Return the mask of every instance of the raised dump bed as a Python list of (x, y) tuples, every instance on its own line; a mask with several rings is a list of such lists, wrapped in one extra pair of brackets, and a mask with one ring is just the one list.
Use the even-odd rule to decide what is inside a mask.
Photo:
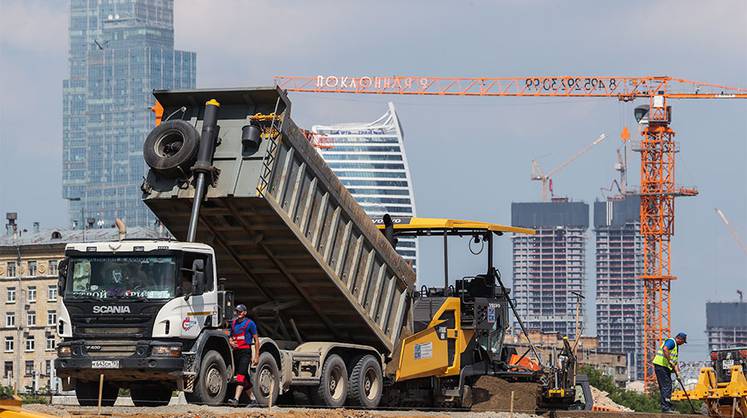
[[(331, 341), (370, 345), (386, 353), (392, 353), (409, 310), (409, 296), (415, 281), (415, 273), (394, 250), (290, 118), (290, 101), (276, 87), (234, 90), (155, 91), (154, 96), (163, 107), (164, 125), (179, 118), (200, 130), (206, 101), (214, 99), (221, 103), (218, 112), (219, 140), (212, 163), (220, 171), (200, 210), (197, 240), (215, 247), (218, 275), (226, 278), (225, 288), (234, 291), (236, 303), (245, 303), (258, 321), (261, 335), (294, 342)], [(186, 239), (194, 191), (193, 180), (172, 172), (151, 169), (143, 186), (145, 203), (178, 240)], [(251, 123), (262, 126), (266, 134), (257, 148), (242, 138), (242, 129)], [(272, 135), (271, 124), (280, 135)]]

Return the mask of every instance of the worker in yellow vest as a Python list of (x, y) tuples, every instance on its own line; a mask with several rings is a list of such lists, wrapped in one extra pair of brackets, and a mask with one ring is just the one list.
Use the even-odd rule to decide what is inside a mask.
[(687, 336), (684, 332), (680, 332), (673, 338), (667, 338), (658, 349), (653, 361), (655, 372), (659, 387), (661, 399), (661, 408), (663, 413), (675, 413), (672, 407), (671, 398), (673, 384), (671, 375), (673, 372), (679, 376), (678, 356), (678, 347), (687, 342)]

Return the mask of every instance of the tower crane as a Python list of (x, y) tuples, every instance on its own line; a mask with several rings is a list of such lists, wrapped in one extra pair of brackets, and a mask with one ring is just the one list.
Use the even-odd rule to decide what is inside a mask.
[(715, 207), (715, 212), (717, 213), (721, 220), (723, 222), (737, 244), (744, 253), (747, 254), (747, 245), (742, 241), (733, 225), (729, 222), (724, 213), (721, 209)]
[(572, 76), (480, 77), (370, 76), (317, 75), (313, 76), (275, 76), (275, 82), (278, 87), (290, 92), (443, 96), (547, 97), (610, 98), (625, 102), (641, 99), (647, 100), (649, 105), (635, 109), (640, 123), (645, 116), (645, 124), (641, 124), (640, 211), (641, 234), (643, 238), (643, 272), (640, 278), (644, 283), (644, 383), (649, 386), (656, 381), (651, 362), (661, 341), (671, 333), (671, 319), (670, 288), (672, 280), (676, 279), (671, 270), (671, 239), (674, 233), (674, 197), (697, 195), (697, 190), (690, 188), (677, 188), (674, 183), (675, 155), (678, 149), (674, 141), (675, 132), (670, 128), (671, 116), (670, 99), (747, 99), (747, 89), (665, 76)]
[(554, 197), (552, 177), (564, 169), (573, 162), (593, 148), (596, 145), (600, 143), (605, 139), (606, 135), (603, 132), (599, 137), (589, 144), (584, 147), (571, 157), (569, 158), (546, 174), (544, 174), (539, 164), (536, 160), (532, 160), (532, 165), (531, 180), (541, 182), (541, 197), (542, 201), (548, 201), (548, 192), (551, 197)]

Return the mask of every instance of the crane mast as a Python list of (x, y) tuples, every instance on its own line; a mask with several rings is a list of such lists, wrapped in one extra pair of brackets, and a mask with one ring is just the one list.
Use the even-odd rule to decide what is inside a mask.
[(319, 75), (315, 76), (275, 76), (276, 86), (291, 92), (363, 94), (387, 94), (433, 96), (522, 97), (586, 97), (613, 98), (625, 102), (641, 99), (649, 100), (646, 118), (641, 131), (640, 204), (640, 230), (643, 240), (643, 272), (640, 278), (644, 284), (644, 383), (648, 386), (653, 385), (656, 380), (651, 362), (661, 341), (671, 334), (671, 302), (670, 295), (671, 281), (675, 279), (671, 267), (671, 239), (674, 233), (674, 197), (697, 195), (697, 190), (690, 188), (677, 188), (675, 184), (675, 155), (678, 150), (674, 139), (675, 133), (670, 127), (671, 109), (666, 102), (671, 99), (747, 99), (747, 89), (665, 76), (572, 76), (568, 75), (509, 77), (348, 76), (343, 75)]

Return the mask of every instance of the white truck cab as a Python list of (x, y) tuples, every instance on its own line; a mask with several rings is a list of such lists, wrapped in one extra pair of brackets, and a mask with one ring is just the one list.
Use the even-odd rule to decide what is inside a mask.
[(214, 389), (218, 380), (229, 381), (232, 361), (226, 336), (222, 328), (226, 319), (232, 312), (230, 295), (218, 287), (214, 252), (210, 246), (198, 243), (187, 243), (165, 240), (124, 240), (110, 242), (67, 244), (60, 274), (59, 291), (62, 298), (58, 329), (62, 341), (58, 346), (57, 372), (69, 388), (74, 387), (81, 404), (94, 404), (97, 400), (99, 375), (105, 375), (105, 403), (112, 403), (120, 386), (130, 388), (135, 404), (166, 404), (175, 389), (185, 390), (202, 403), (222, 402), (226, 387), (224, 383), (210, 396), (209, 382), (196, 381), (204, 348), (215, 348), (223, 364), (214, 364), (212, 376)]

